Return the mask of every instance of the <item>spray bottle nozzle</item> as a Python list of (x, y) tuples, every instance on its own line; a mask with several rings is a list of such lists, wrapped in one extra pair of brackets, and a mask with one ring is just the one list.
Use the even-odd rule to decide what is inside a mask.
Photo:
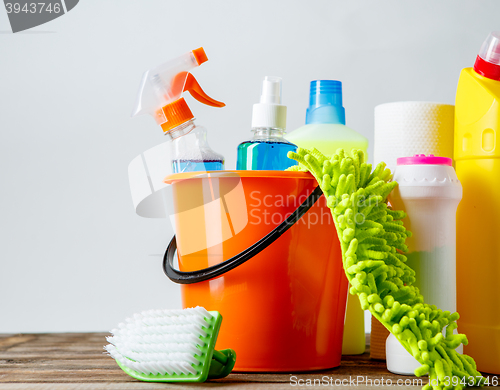
[(224, 107), (224, 103), (215, 100), (209, 97), (203, 90), (189, 70), (198, 66), (207, 61), (208, 59), (203, 48), (198, 48), (175, 59), (167, 62), (159, 66), (144, 73), (140, 88), (138, 99), (132, 116), (140, 115), (146, 113), (152, 115), (165, 132), (195, 117), (192, 113), (184, 100), (181, 96), (183, 92), (187, 91), (197, 100), (204, 104), (215, 107)]
[(266, 76), (263, 81), (262, 87), (262, 91), (260, 99), (260, 103), (273, 104), (281, 104), (281, 99), (282, 79), (279, 77), (270, 76)]
[(253, 105), (252, 124), (252, 128), (275, 128), (285, 130), (286, 126), (286, 106), (282, 105), (281, 93), (282, 85), (282, 81), (281, 77), (267, 76), (263, 79), (260, 102)]
[(208, 58), (202, 46), (200, 48), (192, 50), (191, 54), (192, 53), (198, 65), (198, 66), (207, 61), (208, 61)]

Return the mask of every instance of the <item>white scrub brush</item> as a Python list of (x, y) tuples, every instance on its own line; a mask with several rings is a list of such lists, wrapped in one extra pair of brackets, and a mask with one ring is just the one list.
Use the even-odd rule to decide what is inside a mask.
[(123, 323), (119, 324), (118, 328), (111, 331), (112, 336), (106, 338), (109, 344), (104, 347), (126, 374), (140, 380), (154, 382), (202, 382), (208, 379), (221, 378), (227, 376), (234, 367), (236, 356), (235, 352), (231, 349), (216, 351), (214, 349), (222, 319), (221, 314), (215, 311), (209, 312), (201, 307), (180, 310), (156, 310), (146, 311), (129, 318)]

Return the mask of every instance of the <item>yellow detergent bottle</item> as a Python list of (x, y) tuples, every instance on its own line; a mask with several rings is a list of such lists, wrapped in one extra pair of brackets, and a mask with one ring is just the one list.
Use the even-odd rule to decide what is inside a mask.
[[(316, 148), (325, 155), (334, 155), (338, 148), (343, 148), (349, 155), (352, 149), (362, 150), (367, 157), (368, 140), (364, 137), (345, 125), (345, 112), (342, 102), (342, 82), (332, 80), (316, 80), (311, 82), (310, 89), (310, 103), (306, 113), (306, 125), (286, 135), (286, 139), (299, 147), (310, 149)], [(347, 305), (344, 329), (342, 354), (346, 355), (363, 354), (365, 349), (364, 313), (356, 296), (349, 295)]]
[(490, 34), (484, 43), (473, 68), (462, 69), (457, 90), (455, 116), (455, 155), (457, 175), (463, 186), (463, 198), (457, 210), (457, 307), (460, 315), (458, 331), (466, 334), (469, 342), (463, 351), (475, 359), (479, 371), (500, 375), (500, 311), (498, 307), (500, 296), (500, 30)]

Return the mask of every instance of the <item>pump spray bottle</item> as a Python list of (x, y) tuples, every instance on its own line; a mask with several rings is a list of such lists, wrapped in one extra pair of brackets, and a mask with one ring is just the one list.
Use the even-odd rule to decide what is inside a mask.
[(238, 146), (237, 155), (237, 170), (284, 170), (296, 164), (294, 160), (289, 159), (287, 156), (288, 151), (296, 152), (297, 146), (284, 138), (287, 108), (282, 102), (281, 95), (282, 79), (278, 77), (266, 76), (263, 81), (262, 87), (262, 91), (259, 103), (254, 104), (253, 108), (252, 123), (253, 139), (242, 143)]
[(210, 149), (206, 139), (206, 129), (194, 123), (195, 118), (181, 94), (187, 91), (197, 100), (204, 104), (215, 107), (225, 107), (224, 103), (212, 99), (202, 89), (192, 74), (188, 71), (200, 65), (208, 60), (204, 48), (199, 48), (145, 72), (142, 79), (137, 102), (132, 116), (147, 114), (152, 115), (170, 141), (170, 167), (173, 173), (220, 170), (224, 170), (224, 157)]

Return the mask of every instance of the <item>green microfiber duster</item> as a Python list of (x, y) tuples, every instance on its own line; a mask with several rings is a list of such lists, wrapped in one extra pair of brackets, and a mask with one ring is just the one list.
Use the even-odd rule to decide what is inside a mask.
[[(470, 356), (458, 354), (455, 350), (461, 343), (468, 344), (465, 334), (452, 334), (457, 327), (458, 314), (440, 310), (433, 305), (425, 304), (419, 290), (414, 286), (415, 272), (405, 264), (407, 247), (404, 240), (412, 235), (403, 225), (404, 212), (393, 210), (386, 204), (387, 196), (398, 183), (389, 181), (392, 175), (382, 162), (372, 171), (372, 165), (364, 162), (364, 153), (355, 149), (350, 157), (341, 149), (329, 159), (316, 149), (311, 151), (299, 148), (297, 153), (289, 152), (288, 157), (300, 163), (288, 170), (309, 171), (314, 175), (324, 194), (333, 217), (341, 245), (345, 273), (351, 285), (350, 293), (358, 295), (362, 308), (369, 311), (391, 332), (422, 366), (414, 371), (417, 376), (429, 374), (430, 382), (423, 389), (460, 389), (468, 385), (481, 386), (485, 380), (477, 370), (474, 360)], [(442, 332), (446, 326), (446, 337)]]

